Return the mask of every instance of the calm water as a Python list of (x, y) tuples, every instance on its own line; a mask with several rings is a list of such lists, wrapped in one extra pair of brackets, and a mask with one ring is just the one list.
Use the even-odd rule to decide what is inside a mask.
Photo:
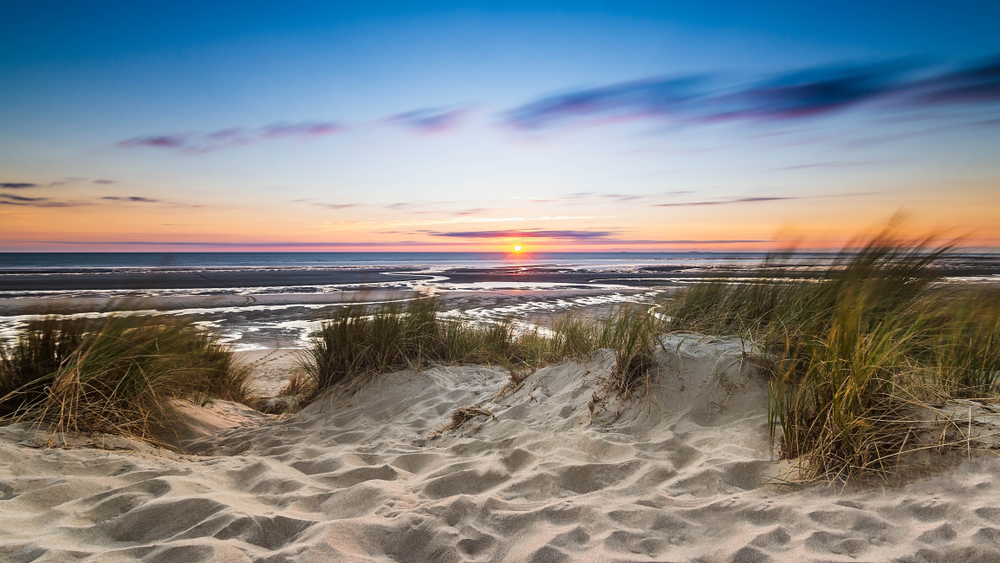
[(436, 252), (193, 252), (187, 253), (133, 252), (111, 253), (0, 253), (0, 272), (7, 270), (122, 268), (166, 268), (329, 267), (400, 267), (433, 266), (478, 268), (511, 265), (557, 265), (602, 266), (649, 264), (668, 262), (710, 262), (740, 260), (760, 260), (765, 255), (758, 253), (652, 253), (618, 252), (556, 253)]
[[(294, 252), (194, 252), (190, 253), (0, 253), (0, 340), (11, 340), (28, 323), (48, 315), (93, 317), (106, 314), (110, 306), (150, 314), (184, 315), (217, 332), (238, 349), (304, 346), (309, 334), (346, 302), (380, 302), (411, 299), (419, 295), (442, 295), (446, 311), (485, 323), (501, 318), (514, 318), (526, 322), (572, 309), (627, 303), (647, 303), (683, 285), (720, 275), (736, 281), (749, 279), (766, 257), (760, 253), (633, 253), (619, 252), (506, 254), (502, 253)], [(954, 281), (1000, 283), (1000, 257), (994, 255), (955, 254), (940, 263)], [(786, 278), (802, 277), (830, 262), (831, 254), (799, 254), (783, 269)]]

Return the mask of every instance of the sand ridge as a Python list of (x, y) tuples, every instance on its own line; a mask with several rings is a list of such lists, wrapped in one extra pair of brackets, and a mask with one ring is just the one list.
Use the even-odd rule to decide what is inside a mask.
[[(297, 561), (883, 561), (1000, 561), (1000, 460), (980, 457), (950, 472), (895, 488), (847, 490), (816, 486), (798, 490), (767, 484), (789, 468), (776, 462), (767, 437), (767, 389), (739, 341), (675, 335), (663, 339), (658, 378), (646, 399), (623, 402), (602, 391), (615, 362), (611, 351), (602, 351), (587, 359), (541, 368), (505, 394), (510, 373), (499, 367), (445, 366), (387, 374), (352, 397), (329, 397), (284, 420), (253, 428), (241, 427), (186, 444), (192, 456), (157, 456), (147, 452), (27, 448), (0, 434), (0, 559), (15, 561)], [(454, 411), (471, 407), (473, 416), (451, 429)]]

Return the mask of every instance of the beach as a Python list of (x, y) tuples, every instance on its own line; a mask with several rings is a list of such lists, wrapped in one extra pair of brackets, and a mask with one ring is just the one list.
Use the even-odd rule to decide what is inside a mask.
[(51, 447), (22, 425), (0, 429), (0, 554), (8, 561), (995, 561), (1000, 557), (1000, 461), (993, 455), (939, 457), (939, 466), (907, 480), (878, 485), (789, 484), (794, 466), (777, 460), (767, 433), (767, 388), (740, 342), (689, 335), (663, 338), (656, 385), (645, 399), (628, 401), (607, 393), (602, 383), (613, 368), (615, 357), (607, 352), (539, 369), (511, 390), (506, 369), (486, 366), (440, 366), (383, 375), (355, 395), (326, 395), (297, 414), (248, 422), (230, 414), (230, 428), (184, 441), (185, 454), (164, 451), (120, 438), (104, 447)]
[[(286, 285), (227, 288), (159, 288), (118, 302), (117, 312), (184, 319), (218, 334), (250, 372), (249, 390), (262, 412), (221, 399), (171, 399), (173, 422), (159, 431), (162, 448), (117, 435), (63, 433), (21, 422), (0, 427), (0, 559), (14, 561), (274, 562), (355, 561), (687, 561), (708, 562), (825, 561), (1000, 561), (1000, 413), (990, 402), (964, 399), (920, 406), (889, 474), (861, 479), (806, 479), (797, 459), (782, 459), (779, 440), (769, 425), (769, 384), (759, 365), (762, 352), (746, 339), (685, 332), (657, 333), (648, 377), (630, 392), (616, 387), (618, 350), (601, 349), (512, 372), (512, 366), (421, 362), (373, 376), (360, 386), (333, 387), (304, 406), (294, 397), (281, 408), (261, 408), (305, 371), (314, 332), (346, 305), (404, 306), (427, 301), (441, 318), (483, 328), (511, 322), (515, 334), (551, 335), (554, 324), (568, 314), (581, 321), (601, 319), (623, 306), (653, 316), (686, 280), (700, 280), (713, 269), (717, 279), (740, 282), (749, 273), (724, 266), (681, 272), (624, 267), (610, 274), (590, 268), (542, 268), (525, 272), (501, 267), (437, 271), (432, 282), (423, 277), (377, 284), (349, 282), (312, 287)], [(60, 300), (22, 288), (8, 291), (0, 302), (10, 332), (60, 306), (64, 318), (102, 318), (116, 289), (61, 288)], [(787, 275), (798, 281), (809, 275), (790, 268)]]

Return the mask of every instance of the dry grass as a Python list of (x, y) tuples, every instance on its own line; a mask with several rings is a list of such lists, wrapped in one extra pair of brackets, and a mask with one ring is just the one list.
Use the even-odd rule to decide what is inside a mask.
[(235, 364), (230, 349), (217, 343), (214, 336), (184, 321), (152, 316), (113, 315), (101, 319), (71, 322), (48, 320), (28, 328), (10, 350), (4, 350), (0, 364), (0, 381), (4, 386), (0, 400), (8, 421), (27, 420), (50, 424), (56, 430), (112, 433), (155, 442), (155, 431), (171, 416), (166, 402), (174, 398), (208, 397), (242, 401), (247, 399), (247, 370)]
[(637, 308), (623, 307), (599, 322), (588, 322), (568, 316), (557, 321), (550, 338), (535, 331), (519, 332), (511, 320), (479, 325), (440, 317), (435, 300), (414, 300), (405, 308), (393, 305), (370, 308), (345, 307), (316, 334), (302, 367), (315, 380), (317, 391), (344, 386), (356, 390), (380, 373), (406, 368), (418, 369), (429, 363), (502, 365), (510, 371), (515, 385), (538, 367), (568, 358), (585, 356), (600, 348), (612, 348), (617, 352), (618, 368), (610, 387), (625, 397), (647, 387), (649, 374), (654, 364), (652, 356), (656, 319)]
[[(806, 282), (780, 281), (765, 267), (755, 283), (728, 284), (723, 281), (697, 284), (665, 306), (671, 328), (740, 335), (752, 340), (763, 353), (762, 361), (771, 378), (770, 420), (773, 437), (779, 441), (783, 458), (800, 458), (813, 477), (852, 477), (892, 470), (890, 463), (904, 446), (909, 426), (904, 405), (933, 396), (988, 396), (996, 393), (1000, 366), (1000, 292), (990, 288), (954, 288), (942, 283), (938, 262), (950, 247), (900, 241), (887, 231), (864, 244), (859, 251), (844, 251), (814, 280)], [(784, 259), (803, 263), (805, 258), (785, 255)]]

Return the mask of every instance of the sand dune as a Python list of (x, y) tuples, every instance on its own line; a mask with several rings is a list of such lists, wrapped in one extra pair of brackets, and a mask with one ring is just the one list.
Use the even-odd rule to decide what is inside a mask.
[(168, 454), (119, 439), (116, 450), (29, 448), (29, 433), (17, 428), (0, 431), (0, 561), (145, 561), (158, 563), (214, 561), (307, 562), (332, 561), (1000, 561), (1000, 461), (983, 456), (944, 473), (896, 487), (838, 490), (824, 486), (789, 488), (773, 484), (790, 466), (773, 461), (766, 421), (767, 389), (738, 342), (674, 336), (664, 339), (658, 383), (644, 399), (623, 403), (602, 389), (615, 360), (610, 352), (537, 370), (516, 389), (507, 389), (508, 371), (491, 367), (442, 367), (386, 375), (354, 396), (324, 398), (292, 417), (258, 427), (240, 427), (184, 444), (193, 455)]

